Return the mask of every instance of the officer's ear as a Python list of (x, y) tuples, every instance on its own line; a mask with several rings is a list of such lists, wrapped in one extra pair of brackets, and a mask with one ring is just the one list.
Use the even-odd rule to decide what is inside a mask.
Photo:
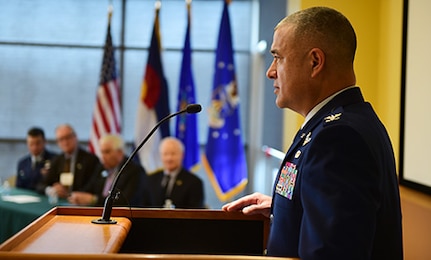
[(325, 62), (325, 53), (319, 48), (314, 48), (310, 50), (308, 54), (310, 59), (311, 71), (311, 77), (316, 77), (323, 69)]

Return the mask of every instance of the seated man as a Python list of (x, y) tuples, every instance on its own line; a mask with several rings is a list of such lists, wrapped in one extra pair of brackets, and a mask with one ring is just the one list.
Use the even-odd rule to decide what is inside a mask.
[(182, 163), (184, 155), (184, 146), (181, 141), (173, 137), (168, 137), (163, 139), (160, 145), (160, 153), (163, 166), (164, 169), (156, 172), (149, 176), (150, 189), (153, 200), (153, 206), (158, 207), (193, 208), (204, 208), (204, 198), (203, 183), (199, 177), (182, 167)]
[(45, 180), (45, 193), (50, 196), (55, 195), (61, 198), (65, 198), (69, 195), (71, 191), (75, 191), (82, 190), (92, 178), (95, 173), (96, 168), (100, 165), (98, 158), (93, 154), (79, 147), (78, 139), (74, 129), (69, 125), (65, 124), (57, 127), (55, 132), (57, 143), (63, 154), (61, 154), (52, 161), (51, 168), (48, 173)]
[[(96, 174), (83, 191), (74, 191), (69, 198), (69, 202), (76, 205), (89, 205), (102, 206), (111, 189), (116, 176), (127, 159), (124, 152), (124, 143), (121, 137), (117, 135), (106, 135), (99, 139), (101, 155), (101, 160), (103, 167), (99, 167)], [(120, 195), (113, 205), (130, 206), (147, 206), (149, 203), (148, 194), (145, 187), (146, 183), (146, 172), (141, 166), (130, 160), (119, 177), (116, 189), (120, 191)], [(142, 199), (141, 194), (145, 194)]]
[(43, 185), (43, 178), (47, 173), (49, 169), (51, 164), (51, 160), (57, 155), (46, 148), (46, 141), (44, 131), (40, 128), (34, 127), (29, 129), (27, 133), (27, 137), (26, 141), (29, 154), (20, 159), (17, 166), (16, 187), (21, 188), (32, 190), (37, 190), (37, 188)]

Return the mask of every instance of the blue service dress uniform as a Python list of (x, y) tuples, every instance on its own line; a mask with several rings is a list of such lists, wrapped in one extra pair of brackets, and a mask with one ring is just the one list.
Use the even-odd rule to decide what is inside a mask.
[(45, 149), (39, 161), (33, 162), (31, 156), (27, 155), (21, 159), (19, 161), (17, 165), (16, 187), (26, 189), (33, 190), (37, 191), (39, 187), (43, 185), (44, 177), (40, 171), (44, 168), (49, 169), (51, 162), (57, 154), (53, 153)]
[(271, 227), (267, 251), (268, 255), (298, 257), (302, 259), (403, 259), (400, 201), (393, 150), (387, 132), (369, 103), (365, 102), (358, 86), (341, 92), (319, 110), (313, 117), (298, 133), (287, 153), (275, 181), (271, 213)]

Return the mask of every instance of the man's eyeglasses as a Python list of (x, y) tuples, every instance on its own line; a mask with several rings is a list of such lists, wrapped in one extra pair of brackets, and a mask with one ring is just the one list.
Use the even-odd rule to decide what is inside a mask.
[(59, 137), (55, 140), (58, 142), (66, 141), (72, 139), (75, 135), (73, 133), (69, 133), (71, 134), (68, 134), (64, 136)]

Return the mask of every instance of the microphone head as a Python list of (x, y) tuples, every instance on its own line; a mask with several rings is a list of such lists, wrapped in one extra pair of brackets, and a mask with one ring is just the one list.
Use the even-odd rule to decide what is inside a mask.
[(188, 113), (199, 113), (202, 109), (202, 108), (200, 104), (189, 104), (188, 106), (187, 104), (186, 111)]

